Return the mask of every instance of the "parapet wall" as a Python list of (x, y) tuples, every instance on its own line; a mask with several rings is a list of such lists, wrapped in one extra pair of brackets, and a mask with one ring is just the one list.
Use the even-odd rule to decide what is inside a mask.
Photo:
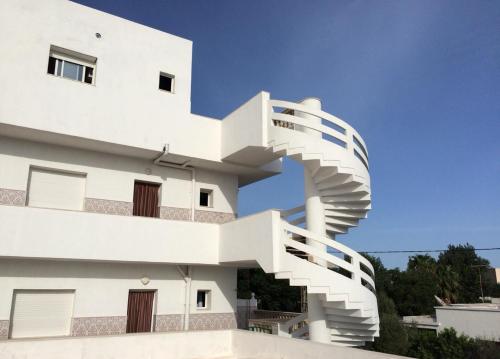
[(5, 359), (23, 358), (50, 359), (92, 359), (96, 358), (145, 359), (167, 358), (172, 359), (197, 358), (225, 358), (306, 359), (334, 358), (365, 359), (399, 358), (403, 357), (351, 348), (346, 348), (333, 345), (315, 343), (303, 340), (284, 338), (276, 336), (239, 330), (221, 330), (217, 331), (197, 331), (165, 333), (130, 334), (117, 336), (74, 338), (62, 338), (0, 341), (0, 358)]

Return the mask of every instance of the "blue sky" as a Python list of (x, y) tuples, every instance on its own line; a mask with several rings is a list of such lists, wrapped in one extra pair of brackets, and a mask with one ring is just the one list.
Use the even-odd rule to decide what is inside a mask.
[[(271, 1), (263, 0), (241, 1), (179, 1), (161, 0), (152, 1), (78, 0), (83, 4), (192, 40), (193, 50), (192, 112), (221, 118), (261, 90), (269, 91), (273, 98), (296, 101), (308, 96), (321, 97), (324, 109), (354, 126), (366, 141), (370, 155), (373, 198), (373, 209), (359, 227), (337, 239), (357, 250), (396, 250), (441, 249), (448, 245), (468, 242), (477, 247), (500, 247), (500, 1), (424, 1)], [(302, 167), (292, 161), (285, 161), (285, 172), (281, 175), (244, 188), (240, 192), (239, 214), (243, 215), (269, 208), (288, 208), (303, 203)], [(407, 254), (380, 255), (387, 267), (406, 266)], [(500, 251), (478, 253), (500, 267)]]

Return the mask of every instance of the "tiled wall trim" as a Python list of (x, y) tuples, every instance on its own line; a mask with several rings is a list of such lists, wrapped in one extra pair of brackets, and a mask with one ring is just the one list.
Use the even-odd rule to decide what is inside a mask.
[(198, 314), (190, 314), (189, 321), (189, 330), (204, 330), (227, 329), (237, 329), (236, 313), (200, 313)]
[(5, 205), (24, 206), (26, 201), (26, 191), (22, 190), (14, 190), (10, 189), (0, 188), (0, 204)]
[(0, 340), (3, 340), (8, 338), (9, 326), (9, 320), (0, 320)]
[(155, 317), (154, 332), (158, 332), (179, 331), (183, 329), (183, 321), (184, 315), (180, 314), (171, 314), (167, 315), (156, 315)]
[(187, 208), (183, 208), (171, 207), (162, 206), (161, 208), (160, 206), (160, 219), (177, 220), (190, 221), (191, 219), (191, 209)]
[(220, 224), (232, 221), (236, 218), (234, 213), (228, 213), (212, 211), (199, 210), (195, 210), (195, 221), (198, 222), (212, 223), (216, 223)]
[(116, 215), (122, 215), (131, 216), (133, 212), (133, 203), (129, 202), (109, 200), (92, 198), (85, 198), (85, 211), (97, 213), (111, 214)]
[(71, 332), (71, 336), (92, 336), (101, 335), (122, 334), (126, 332), (127, 316), (111, 316), (109, 317), (77, 317), (72, 319)]
[[(119, 215), (132, 216), (133, 212), (133, 203), (129, 202), (92, 198), (85, 198), (84, 205), (84, 210), (88, 212), (108, 214)], [(204, 210), (195, 210), (195, 222), (212, 223), (221, 224), (235, 220), (236, 217), (234, 213), (229, 213)], [(26, 201), (26, 191), (0, 188), (0, 205), (7, 205), (24, 206)], [(191, 221), (191, 209), (187, 208), (179, 208), (175, 207), (160, 206), (160, 219)]]

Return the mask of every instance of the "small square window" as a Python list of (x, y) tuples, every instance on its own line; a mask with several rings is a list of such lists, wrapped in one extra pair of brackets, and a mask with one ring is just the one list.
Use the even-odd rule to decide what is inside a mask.
[(210, 298), (210, 291), (208, 290), (198, 290), (197, 293), (197, 309), (209, 309), (210, 303), (209, 304)]
[(213, 195), (213, 191), (212, 190), (204, 189), (200, 189), (200, 196), (199, 205), (202, 207), (211, 207), (213, 206), (212, 199)]
[(164, 73), (160, 73), (159, 80), (159, 89), (170, 92), (173, 92), (174, 78), (174, 77), (175, 76)]

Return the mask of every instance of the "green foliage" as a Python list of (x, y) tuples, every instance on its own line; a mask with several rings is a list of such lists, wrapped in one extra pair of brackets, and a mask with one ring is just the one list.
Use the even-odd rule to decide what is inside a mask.
[(393, 354), (405, 355), (408, 349), (408, 337), (406, 332), (398, 317), (394, 303), (384, 292), (378, 293), (378, 300), (380, 323), (380, 335), (371, 346), (371, 350)]
[(266, 310), (276, 310), (300, 312), (300, 287), (290, 286), (287, 280), (279, 280), (275, 279), (273, 274), (266, 274), (261, 268), (254, 268), (250, 269), (238, 269), (238, 298), (250, 298), (253, 291), (259, 301), (259, 308)]
[[(372, 264), (374, 268), (380, 321), (380, 336), (372, 343), (367, 344), (366, 349), (424, 359), (500, 359), (500, 346), (492, 342), (484, 341), (457, 334), (454, 329), (445, 329), (437, 335), (432, 331), (404, 327), (400, 321), (400, 316), (411, 315), (433, 314), (435, 303), (434, 295), (439, 295), (444, 301), (466, 303), (477, 302), (480, 295), (479, 272), (475, 265), (490, 265), (487, 260), (478, 256), (470, 244), (454, 246), (450, 245), (447, 250), (440, 255), (437, 261), (429, 255), (417, 255), (409, 258), (406, 270), (385, 268), (380, 258), (363, 254)], [(266, 274), (260, 269), (239, 269), (238, 274), (238, 298), (250, 298), (252, 291), (260, 301), (260, 308), (270, 310), (300, 311), (300, 288), (290, 286), (287, 280), (276, 280), (272, 274)], [(481, 267), (483, 282), (484, 296), (500, 296), (500, 286), (494, 284), (486, 272), (488, 267)]]
[[(487, 260), (476, 255), (473, 247), (468, 245), (451, 246), (439, 256), (437, 261), (429, 255), (419, 255), (410, 257), (405, 272), (398, 269), (386, 269), (380, 259), (364, 254), (374, 267), (380, 319), (380, 337), (375, 339), (375, 343), (368, 343), (366, 349), (424, 359), (500, 359), (500, 345), (488, 341), (484, 341), (457, 334), (454, 329), (448, 328), (436, 335), (434, 331), (405, 327), (400, 324), (398, 315), (418, 315), (434, 313), (434, 295), (438, 295), (446, 301), (453, 302), (477, 302), (480, 293), (478, 269), (470, 266), (488, 264)], [(490, 278), (483, 274), (484, 295), (491, 295), (500, 292), (500, 286), (493, 285)], [(482, 268), (482, 273), (486, 273), (486, 268)]]
[[(438, 265), (450, 266), (453, 271), (457, 273), (461, 289), (458, 294), (457, 302), (466, 303), (478, 302), (481, 292), (479, 282), (479, 270), (483, 273), (482, 277), (484, 280), (483, 287), (485, 296), (492, 294), (495, 289), (495, 285), (489, 278), (489, 276), (485, 276), (485, 270), (489, 265), (489, 261), (477, 255), (473, 246), (469, 244), (455, 246), (449, 245), (447, 250), (439, 255)], [(486, 267), (472, 267), (481, 265)]]
[(409, 348), (406, 355), (421, 359), (500, 359), (500, 347), (493, 342), (483, 341), (471, 338), (464, 335), (458, 335), (454, 329), (450, 328), (445, 329), (437, 335), (430, 331), (425, 331), (412, 328), (407, 329), (409, 338)]

